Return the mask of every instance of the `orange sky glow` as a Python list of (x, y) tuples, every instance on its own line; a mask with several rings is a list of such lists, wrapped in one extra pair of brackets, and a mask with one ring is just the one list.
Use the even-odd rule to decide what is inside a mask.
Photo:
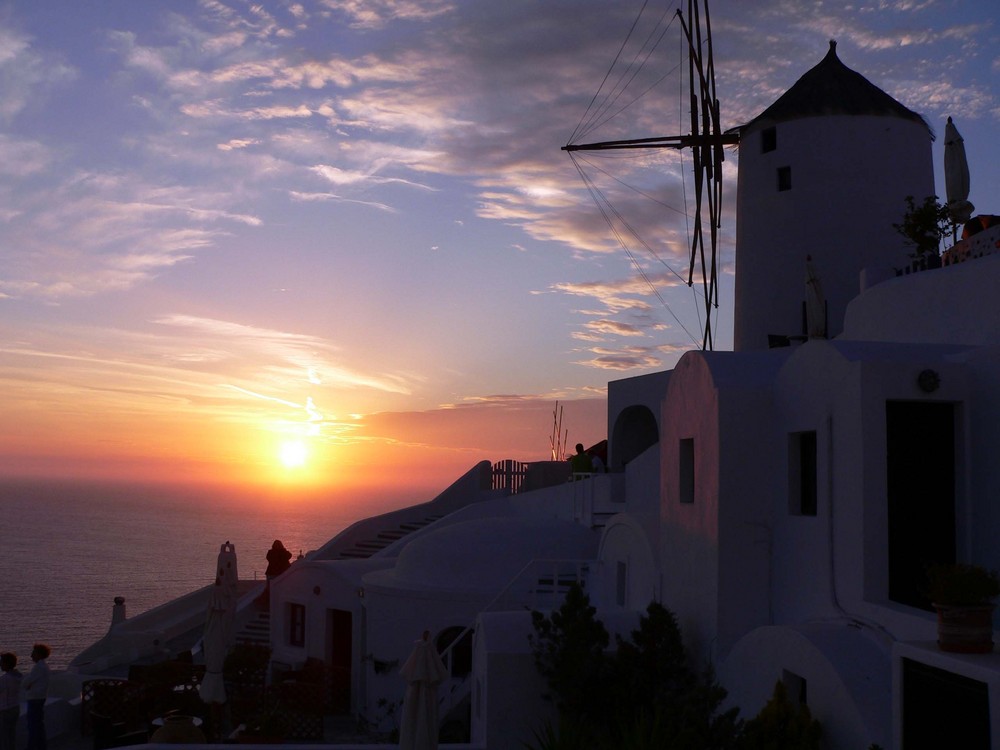
[[(352, 418), (327, 429), (322, 425), (275, 420), (270, 415), (235, 419), (207, 416), (197, 420), (177, 409), (138, 408), (134, 402), (116, 409), (98, 399), (77, 408), (46, 406), (21, 398), (0, 408), (4, 424), (22, 427), (0, 431), (0, 475), (55, 478), (77, 478), (258, 486), (277, 495), (309, 497), (326, 489), (342, 491), (377, 489), (419, 501), (430, 499), (478, 462), (510, 458), (527, 461), (548, 459), (555, 401), (534, 399), (413, 412), (387, 412)], [(605, 400), (598, 398), (563, 403), (563, 426), (572, 441), (597, 442), (605, 437)], [(288, 442), (300, 443), (306, 453), (300, 465), (287, 466), (282, 456)]]
[[(100, 3), (5, 3), (0, 34), (0, 476), (242, 485), (282, 498), (385, 491), (401, 502), (429, 500), (479, 461), (548, 459), (555, 402), (563, 404), (567, 442), (591, 445), (606, 437), (606, 382), (672, 368), (684, 352), (701, 346), (703, 292), (688, 286), (694, 195), (690, 154), (669, 149), (568, 158), (562, 144), (689, 133), (675, 2), (650, 3), (637, 26), (636, 6), (604, 0), (372, 3), (106, 0)], [(723, 130), (749, 122), (822, 58), (835, 38), (841, 60), (941, 130), (952, 115), (965, 140), (977, 210), (993, 214), (1000, 187), (995, 155), (1000, 105), (994, 2), (837, 4), (712, 0), (713, 44)], [(724, 164), (715, 348), (731, 347), (738, 149), (730, 149)], [(615, 58), (646, 62), (626, 75), (632, 95), (594, 98)], [(302, 444), (301, 459), (281, 461), (289, 443)], [(933, 157), (943, 191), (940, 137)], [(595, 188), (614, 210), (594, 204)]]

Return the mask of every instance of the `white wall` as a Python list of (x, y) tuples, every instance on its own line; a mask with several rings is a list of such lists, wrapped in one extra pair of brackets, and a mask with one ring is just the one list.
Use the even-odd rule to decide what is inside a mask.
[[(895, 117), (841, 115), (805, 118), (777, 124), (777, 150), (761, 154), (760, 127), (749, 127), (741, 136), (737, 209), (736, 309), (734, 346), (737, 351), (766, 348), (768, 334), (799, 334), (801, 330), (801, 303), (805, 298), (805, 256), (811, 255), (829, 306), (830, 336), (840, 332), (847, 303), (859, 293), (859, 274), (865, 267), (903, 266), (909, 252), (891, 224), (902, 219), (907, 194), (920, 200), (934, 194), (930, 135), (923, 124)], [(776, 169), (791, 166), (792, 190), (777, 191)]]
[[(738, 638), (753, 627), (768, 624), (771, 616), (772, 518), (773, 501), (784, 485), (780, 469), (780, 441), (775, 428), (771, 388), (760, 383), (735, 382), (719, 388), (719, 414), (720, 456), (718, 470), (719, 579), (718, 626), (713, 652), (724, 656)], [(777, 361), (783, 357), (779, 354), (771, 358)]]
[[(592, 604), (599, 609), (619, 609), (644, 610), (652, 600), (660, 601), (660, 574), (658, 557), (652, 544), (658, 535), (658, 517), (651, 514), (639, 516), (631, 514), (620, 514), (609, 519), (601, 540), (599, 555), (599, 573), (593, 587), (589, 592)], [(624, 564), (626, 573), (623, 605), (618, 605), (618, 563)]]
[(548, 722), (557, 723), (557, 715), (554, 704), (541, 698), (547, 691), (547, 684), (535, 666), (528, 639), (534, 632), (529, 611), (484, 614), (478, 622), (474, 648), (474, 693), (472, 699), (472, 742), (491, 748), (520, 748), (524, 742), (533, 742), (534, 733)]
[[(709, 656), (717, 630), (718, 582), (718, 423), (716, 391), (703, 355), (689, 352), (680, 359), (672, 375), (663, 406), (660, 450), (662, 459), (660, 548), (663, 604), (675, 614), (687, 645), (703, 660)], [(680, 504), (679, 499), (679, 440), (694, 438), (696, 495), (693, 504)]]
[(996, 283), (1000, 270), (1000, 255), (993, 255), (949, 267), (892, 278), (870, 288), (850, 303), (847, 313), (843, 338), (852, 340), (963, 345), (996, 345), (1000, 331), (1000, 305), (996, 304)]
[(772, 626), (760, 628), (747, 635), (734, 647), (719, 670), (720, 679), (729, 692), (727, 703), (731, 706), (738, 706), (744, 719), (755, 716), (771, 696), (776, 681), (781, 680), (785, 669), (806, 680), (807, 703), (813, 716), (822, 726), (824, 748), (867, 748), (874, 742), (886, 748), (891, 747), (891, 692), (889, 646), (846, 623), (793, 628)]

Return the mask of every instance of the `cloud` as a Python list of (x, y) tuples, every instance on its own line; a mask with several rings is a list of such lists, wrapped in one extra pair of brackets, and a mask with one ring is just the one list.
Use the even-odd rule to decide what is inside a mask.
[(381, 28), (392, 22), (408, 21), (427, 22), (452, 11), (455, 4), (447, 0), (425, 0), (421, 3), (417, 0), (320, 0), (320, 5), (347, 17), (352, 27), (360, 29), (376, 29)]
[[(121, 103), (122, 153), (101, 180), (92, 164), (71, 169), (72, 159), (36, 137), (6, 135), (0, 142), (0, 175), (7, 246), (19, 247), (0, 293), (46, 295), (47, 299), (147, 283), (169, 269), (198, 261), (210, 247), (245, 247), (283, 219), (286, 207), (304, 212), (328, 202), (387, 212), (402, 208), (399, 186), (448, 192), (449, 209), (520, 234), (503, 245), (568, 257), (567, 281), (542, 287), (548, 292), (590, 298), (569, 335), (583, 341), (655, 329), (664, 307), (640, 277), (609, 283), (623, 272), (612, 263), (630, 253), (672, 306), (681, 305), (667, 267), (686, 279), (693, 206), (690, 156), (670, 151), (578, 154), (575, 161), (560, 151), (584, 113), (634, 19), (634, 8), (586, 0), (486, 2), (339, 0), (264, 5), (204, 0), (191, 12), (151, 11), (150, 24), (105, 32), (108, 78), (99, 100)], [(759, 3), (720, 2), (713, 10), (716, 66), (725, 127), (755, 116), (823, 56), (829, 37), (839, 38), (842, 59), (912, 107), (933, 114), (961, 111), (970, 118), (1000, 118), (1000, 103), (983, 77), (997, 64), (988, 23), (955, 8), (946, 16), (930, 2), (864, 3), (859, 14), (792, 2), (769, 0)], [(677, 100), (678, 74), (684, 72), (671, 35), (629, 87), (647, 94), (633, 101), (628, 93), (607, 110), (622, 112), (586, 135), (594, 140), (685, 132), (689, 124)], [(0, 68), (6, 77), (0, 115), (15, 116), (76, 73), (24, 32), (0, 30)], [(731, 266), (736, 153), (729, 151), (724, 169), (722, 266)], [(583, 170), (608, 202), (595, 206), (577, 171)], [(27, 176), (46, 176), (48, 183), (35, 189), (14, 182)], [(644, 21), (635, 38), (645, 40), (651, 27)], [(622, 59), (637, 59), (629, 46)]]
[(495, 460), (502, 458), (531, 461), (549, 459), (557, 404), (562, 407), (562, 427), (570, 434), (570, 441), (595, 441), (606, 434), (606, 400), (603, 393), (586, 393), (583, 398), (562, 398), (558, 396), (513, 394), (483, 397), (482, 401), (471, 400), (458, 407), (451, 405), (431, 410), (403, 412), (379, 412), (362, 417), (358, 426), (359, 431), (366, 439), (390, 442), (398, 445), (431, 446), (440, 449), (459, 452), (476, 460), (485, 457)]
[(17, 178), (23, 178), (43, 171), (51, 164), (53, 157), (50, 149), (38, 141), (15, 138), (4, 134), (0, 134), (0, 176), (7, 176)]
[(333, 193), (305, 193), (297, 191), (291, 191), (289, 194), (292, 199), (296, 201), (309, 202), (325, 202), (329, 201), (350, 203), (368, 206), (391, 213), (395, 213), (396, 209), (384, 203), (347, 198)]
[(0, 120), (10, 122), (32, 104), (36, 105), (59, 86), (72, 81), (76, 75), (76, 71), (62, 60), (58, 53), (49, 53), (48, 57), (37, 49), (31, 36), (21, 32), (10, 23), (9, 14), (5, 14), (4, 25), (0, 27), (0, 95)]
[(258, 145), (262, 142), (258, 139), (252, 138), (236, 139), (234, 138), (225, 143), (221, 143), (217, 145), (217, 148), (224, 151), (229, 151), (247, 148)]
[(158, 272), (194, 258), (197, 251), (211, 247), (234, 226), (260, 227), (260, 217), (231, 211), (220, 205), (232, 199), (229, 193), (214, 194), (190, 188), (153, 185), (126, 173), (76, 172), (44, 191), (33, 186), (11, 195), (10, 208), (13, 217), (4, 229), (3, 239), (8, 248), (4, 278), (0, 280), (0, 290), (9, 295), (42, 297), (53, 301), (66, 296), (81, 296), (128, 288), (153, 278)]
[(645, 335), (645, 332), (638, 326), (618, 321), (606, 319), (587, 321), (584, 325), (586, 329), (597, 334), (612, 334), (620, 336), (627, 336), (632, 337)]
[(685, 283), (684, 279), (671, 271), (662, 271), (658, 273), (648, 271), (644, 278), (638, 275), (616, 280), (611, 279), (598, 281), (578, 282), (558, 282), (550, 286), (550, 290), (573, 296), (593, 298), (601, 303), (605, 309), (614, 312), (646, 312), (652, 308), (652, 304), (643, 297), (651, 296), (650, 283), (656, 288), (667, 288), (679, 286)]
[(407, 394), (410, 388), (403, 378), (389, 375), (375, 376), (355, 371), (335, 363), (337, 349), (328, 342), (316, 337), (285, 332), (228, 321), (180, 314), (159, 316), (154, 322), (160, 325), (184, 330), (186, 339), (192, 335), (203, 342), (203, 352), (214, 352), (208, 356), (211, 360), (250, 363), (261, 360), (272, 362), (263, 369), (283, 378), (292, 373), (308, 382), (354, 388), (361, 387), (392, 393)]
[(671, 345), (661, 345), (644, 347), (635, 346), (618, 349), (594, 348), (591, 352), (594, 356), (589, 359), (579, 360), (578, 364), (599, 369), (618, 371), (624, 371), (640, 369), (664, 368), (664, 355), (670, 355), (672, 359), (677, 359), (683, 352), (692, 348), (691, 346)]
[(328, 165), (317, 165), (312, 167), (311, 171), (334, 185), (343, 186), (350, 186), (376, 184), (401, 184), (428, 190), (433, 188), (409, 180), (393, 177), (381, 177), (374, 174), (348, 170)]

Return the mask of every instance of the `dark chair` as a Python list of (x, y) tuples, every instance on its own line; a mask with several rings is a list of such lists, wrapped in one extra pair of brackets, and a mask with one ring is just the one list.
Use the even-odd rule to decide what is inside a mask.
[(116, 721), (107, 715), (90, 711), (90, 724), (93, 734), (93, 750), (105, 750), (109, 748), (114, 748), (147, 743), (148, 739), (147, 730), (131, 728), (123, 721)]

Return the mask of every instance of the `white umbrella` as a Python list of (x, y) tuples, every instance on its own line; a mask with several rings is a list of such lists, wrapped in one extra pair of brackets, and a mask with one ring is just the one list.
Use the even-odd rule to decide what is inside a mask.
[(408, 750), (436, 750), (438, 746), (438, 708), (437, 685), (448, 677), (448, 671), (429, 636), (429, 631), (425, 631), (421, 640), (417, 641), (411, 654), (400, 670), (400, 674), (408, 683), (404, 699), (401, 723), (399, 747)]
[(205, 660), (206, 671), (199, 688), (199, 695), (205, 703), (224, 703), (226, 699), (223, 675), (224, 662), (235, 636), (234, 630), (238, 580), (236, 563), (235, 546), (227, 542), (221, 546), (218, 562), (216, 580), (210, 597), (202, 643)]
[(968, 200), (970, 189), (970, 175), (963, 139), (949, 116), (945, 127), (944, 164), (947, 204), (951, 216), (958, 223), (963, 223), (971, 218), (974, 207)]
[(827, 333), (826, 326), (826, 305), (820, 282), (810, 256), (806, 258), (806, 284), (807, 288), (806, 303), (806, 320), (807, 334), (809, 338), (826, 338)]

